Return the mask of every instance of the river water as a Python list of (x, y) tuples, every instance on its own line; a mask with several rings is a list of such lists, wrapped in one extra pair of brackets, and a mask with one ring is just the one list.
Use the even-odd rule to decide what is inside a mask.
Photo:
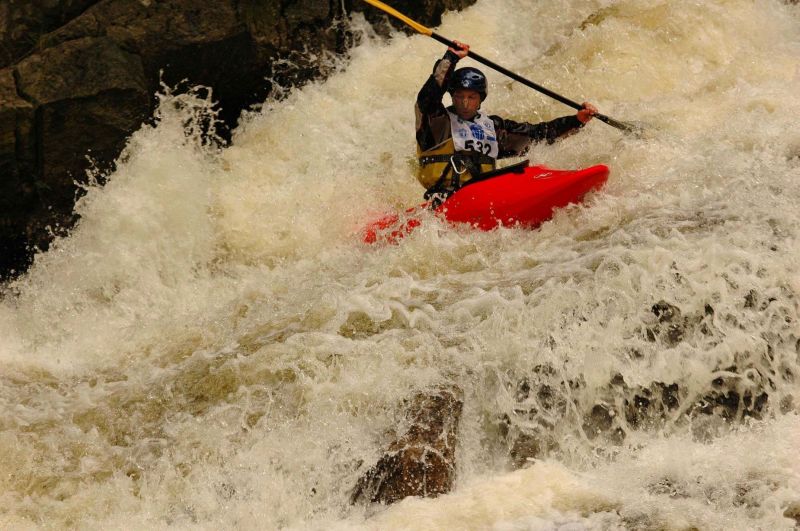
[[(364, 41), (330, 78), (274, 99), (245, 117), (226, 150), (201, 141), (198, 131), (214, 112), (205, 93), (162, 96), (158, 125), (136, 131), (106, 187), (90, 189), (77, 208), (83, 219), (70, 236), (39, 257), (27, 275), (4, 288), (0, 306), (0, 522), (4, 529), (68, 528), (93, 529), (793, 529), (800, 518), (800, 360), (800, 241), (800, 132), (796, 102), (800, 89), (800, 8), (775, 1), (577, 1), (481, 0), (468, 10), (447, 15), (438, 32), (470, 43), (475, 51), (577, 101), (590, 100), (611, 117), (645, 123), (644, 137), (629, 136), (595, 120), (581, 134), (530, 151), (532, 161), (564, 169), (606, 163), (612, 170), (607, 186), (536, 230), (504, 229), (488, 233), (449, 227), (432, 218), (398, 246), (364, 247), (355, 233), (369, 216), (418, 203), (422, 191), (413, 177), (413, 98), (443, 49), (430, 38), (397, 34), (387, 41), (374, 37), (358, 19), (352, 24)], [(350, 492), (359, 476), (381, 456), (403, 414), (402, 399), (447, 382), (464, 390), (454, 492), (436, 499), (409, 499), (388, 508), (349, 505)], [(534, 123), (572, 111), (491, 72), (487, 111)], [(631, 404), (644, 387), (653, 391), (647, 404), (631, 415)]]

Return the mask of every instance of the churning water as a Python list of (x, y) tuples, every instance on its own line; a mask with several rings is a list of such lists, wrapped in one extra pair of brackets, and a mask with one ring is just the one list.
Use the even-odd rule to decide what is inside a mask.
[[(538, 230), (504, 229), (487, 233), (445, 226), (433, 218), (398, 246), (365, 247), (354, 233), (373, 214), (418, 203), (422, 191), (412, 175), (414, 97), (443, 48), (429, 38), (396, 34), (387, 43), (354, 22), (364, 41), (330, 79), (299, 89), (245, 117), (227, 150), (203, 144), (196, 131), (213, 109), (200, 95), (163, 96), (158, 125), (135, 132), (107, 186), (90, 190), (77, 207), (83, 219), (71, 235), (40, 256), (26, 277), (5, 286), (0, 306), (0, 520), (3, 528), (202, 529), (792, 529), (800, 517), (800, 325), (800, 126), (800, 8), (772, 0), (676, 1), (480, 0), (476, 6), (446, 17), (439, 33), (469, 42), (474, 50), (572, 99), (592, 101), (613, 118), (645, 122), (650, 134), (636, 139), (595, 120), (581, 133), (529, 153), (535, 162), (568, 169), (605, 162), (613, 170), (607, 186), (581, 206), (564, 209)], [(436, 499), (409, 499), (388, 508), (348, 504), (356, 479), (379, 458), (402, 414), (402, 399), (445, 382), (464, 389), (454, 492)], [(487, 110), (518, 120), (539, 121), (572, 112), (492, 72)]]

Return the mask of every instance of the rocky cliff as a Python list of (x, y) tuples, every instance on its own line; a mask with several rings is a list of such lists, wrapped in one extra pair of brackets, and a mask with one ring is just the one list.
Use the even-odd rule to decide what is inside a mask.
[[(183, 80), (211, 87), (221, 106), (221, 118), (232, 127), (242, 109), (264, 100), (270, 89), (269, 78), (283, 84), (295, 84), (327, 74), (311, 57), (322, 50), (344, 55), (354, 39), (343, 22), (357, 10), (383, 32), (395, 22), (360, 0), (106, 0), (7, 0), (0, 5), (0, 280), (25, 269), (30, 262), (32, 248), (46, 249), (53, 234), (68, 230), (74, 223), (73, 205), (90, 164), (109, 170), (130, 134), (151, 116), (160, 81), (172, 87)], [(393, 6), (426, 25), (437, 25), (444, 11), (465, 7), (476, 0), (396, 0)]]

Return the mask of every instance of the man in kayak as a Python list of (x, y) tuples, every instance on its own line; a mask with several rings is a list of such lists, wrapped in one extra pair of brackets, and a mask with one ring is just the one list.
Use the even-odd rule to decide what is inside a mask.
[[(583, 127), (598, 111), (591, 103), (583, 103), (583, 108), (576, 114), (537, 124), (521, 123), (480, 112), (481, 104), (487, 95), (487, 79), (480, 70), (470, 67), (455, 69), (456, 63), (468, 55), (469, 46), (454, 40), (460, 49), (449, 48), (442, 59), (437, 61), (431, 75), (419, 92), (416, 103), (416, 133), (419, 163), (418, 179), (426, 189), (426, 199), (436, 195), (444, 198), (471, 179), (495, 169), (497, 158), (521, 156), (532, 142), (546, 141), (550, 143)], [(442, 100), (445, 92), (451, 93), (453, 105), (445, 109)]]

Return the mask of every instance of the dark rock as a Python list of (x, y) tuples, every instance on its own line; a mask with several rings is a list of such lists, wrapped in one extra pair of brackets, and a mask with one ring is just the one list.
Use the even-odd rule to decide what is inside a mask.
[(679, 307), (662, 300), (651, 306), (651, 313), (656, 316), (656, 321), (643, 327), (644, 337), (651, 342), (658, 342), (667, 347), (673, 347), (686, 339), (690, 333), (697, 331), (706, 336), (711, 336), (714, 308), (706, 303), (702, 314), (683, 315)]
[[(748, 417), (760, 419), (765, 411), (769, 397), (767, 390), (769, 384), (756, 369), (741, 372), (735, 366), (724, 369), (730, 376), (715, 378), (711, 383), (709, 391), (695, 404), (689, 409), (689, 416), (704, 415), (715, 415), (726, 421), (738, 421)], [(750, 378), (740, 378), (739, 374), (748, 375)]]
[(755, 290), (751, 289), (745, 296), (744, 301), (744, 308), (762, 311), (766, 310), (772, 302), (776, 301), (776, 297), (768, 297), (764, 298)]
[(77, 16), (90, 6), (101, 0), (5, 0), (0, 6), (0, 67), (5, 67), (16, 62), (38, 45), (39, 37), (61, 26), (69, 20)]
[(150, 98), (140, 58), (126, 51), (111, 39), (101, 37), (73, 40), (30, 56), (18, 64), (15, 69), (18, 93), (35, 108), (33, 129), (36, 136), (20, 143), (17, 152), (18, 168), (33, 160), (27, 167), (34, 170), (25, 176), (34, 183), (36, 203), (25, 226), (29, 241), (44, 248), (52, 232), (68, 228), (76, 221), (71, 211), (78, 191), (77, 183), (86, 182), (86, 171), (94, 163), (86, 158), (88, 153), (101, 170), (109, 170), (111, 163), (124, 146), (126, 139), (145, 119)]
[[(45, 249), (57, 227), (67, 230), (76, 219), (71, 210), (77, 193), (73, 181), (83, 179), (89, 153), (101, 169), (108, 169), (130, 135), (153, 112), (154, 95), (162, 82), (171, 87), (181, 84), (209, 86), (220, 105), (221, 135), (227, 138), (241, 111), (264, 100), (274, 85), (291, 86), (329, 74), (333, 65), (319, 58), (328, 53), (343, 55), (358, 39), (340, 22), (356, 9), (382, 27), (403, 26), (375, 8), (361, 1), (269, 0), (168, 0), (7, 0), (0, 4), (0, 68), (9, 67), (0, 72), (0, 187), (3, 214), (0, 223), (0, 280), (12, 269), (24, 269), (30, 261), (30, 247)], [(438, 25), (445, 10), (463, 8), (476, 0), (397, 1), (393, 6), (425, 25)]]
[(123, 50), (111, 39), (102, 37), (73, 40), (47, 50), (23, 60), (17, 67), (19, 93), (37, 107), (37, 133), (40, 150), (47, 154), (38, 161), (40, 176), (40, 199), (53, 206), (65, 201), (70, 208), (75, 189), (71, 180), (65, 179), (66, 174), (80, 181), (89, 164), (75, 165), (75, 157), (90, 152), (100, 161), (111, 161), (124, 145), (126, 137), (146, 118), (145, 111), (149, 96), (141, 62), (138, 56)]
[(34, 106), (20, 97), (17, 91), (13, 69), (0, 70), (0, 282), (16, 268), (26, 268), (29, 262), (24, 234), (26, 214), (35, 206), (37, 199), (35, 184), (33, 180), (35, 165), (35, 152), (33, 148)]
[(653, 305), (651, 309), (658, 319), (658, 323), (666, 323), (676, 322), (681, 316), (681, 310), (676, 306), (662, 300)]
[(13, 202), (12, 197), (17, 194), (24, 196), (27, 201), (21, 201), (22, 204), (28, 202), (34, 191), (30, 182), (25, 181), (31, 174), (33, 161), (31, 133), (33, 129), (34, 106), (20, 97), (17, 91), (14, 73), (11, 69), (0, 70), (0, 216), (0, 228), (15, 221), (7, 216), (14, 204), (20, 203), (19, 198)]
[(612, 374), (606, 384), (588, 390), (582, 378), (563, 379), (558, 371), (548, 365), (535, 366), (529, 373), (507, 383), (508, 394), (512, 399), (511, 407), (499, 414), (498, 433), (508, 448), (511, 463), (520, 468), (530, 461), (561, 450), (564, 438), (577, 435), (588, 440), (597, 448), (614, 453), (610, 445), (621, 444), (634, 431), (670, 431), (679, 426), (689, 426), (695, 436), (701, 438), (718, 436), (726, 426), (764, 417), (775, 412), (786, 413), (794, 410), (796, 401), (791, 391), (798, 378), (795, 369), (800, 347), (792, 312), (782, 309), (796, 307), (796, 295), (788, 289), (747, 292), (740, 307), (745, 318), (759, 312), (772, 311), (768, 318), (779, 327), (765, 330), (757, 323), (750, 323), (739, 314), (733, 314), (705, 304), (697, 311), (685, 312), (675, 305), (662, 300), (652, 305), (642, 316), (642, 323), (635, 325), (649, 340), (658, 343), (650, 348), (630, 347), (619, 352), (633, 364), (648, 364), (645, 351), (649, 350), (653, 355), (670, 356), (660, 348), (668, 348), (680, 342), (692, 342), (691, 348), (709, 348), (723, 341), (730, 327), (750, 332), (759, 342), (750, 350), (743, 350), (724, 357), (725, 362), (708, 368), (714, 376), (703, 382), (691, 376), (685, 381), (654, 381), (641, 385), (630, 385), (621, 373)]
[(391, 504), (409, 496), (435, 497), (450, 491), (455, 479), (455, 448), (458, 424), (463, 406), (462, 393), (458, 388), (451, 386), (433, 392), (417, 394), (407, 406), (406, 415), (408, 426), (404, 434), (390, 444), (384, 456), (358, 480), (351, 499), (353, 503), (364, 502)]
[(683, 340), (685, 336), (686, 319), (682, 319), (681, 309), (676, 306), (665, 301), (661, 300), (652, 306), (651, 310), (657, 319), (657, 324), (649, 326), (645, 329), (645, 334), (648, 341), (660, 341), (668, 347), (674, 346)]
[[(140, 57), (149, 94), (158, 91), (161, 82), (173, 87), (185, 79), (191, 84), (213, 87), (215, 96), (225, 108), (237, 107), (224, 117), (234, 122), (241, 108), (253, 103), (259, 87), (266, 85), (263, 79), (268, 70), (267, 56), (258, 61), (245, 23), (241, 18), (235, 0), (223, 0), (212, 2), (199, 2), (195, 0), (172, 0), (168, 2), (142, 2), (138, 0), (106, 0), (95, 5), (70, 22), (41, 38), (41, 47), (46, 48), (89, 37), (110, 39), (126, 50)], [(152, 110), (149, 99), (143, 110), (148, 116)]]
[(666, 330), (666, 341), (668, 345), (672, 346), (678, 343), (683, 340), (685, 334), (685, 330), (683, 326), (676, 324), (671, 324)]
[(546, 457), (558, 448), (558, 442), (554, 433), (556, 424), (566, 416), (569, 405), (565, 396), (565, 388), (575, 389), (581, 386), (581, 382), (565, 382), (560, 379), (555, 369), (550, 364), (536, 365), (530, 376), (517, 382), (514, 394), (515, 403), (512, 410), (502, 415), (499, 427), (500, 434), (505, 439), (512, 465), (516, 468), (521, 468), (533, 460)]
[(612, 442), (619, 444), (624, 440), (625, 434), (621, 428), (615, 426), (614, 418), (616, 413), (613, 407), (607, 404), (600, 403), (594, 405), (588, 414), (584, 417), (583, 430), (589, 439), (592, 440), (604, 434), (609, 434)]
[(795, 521), (795, 530), (800, 526), (800, 499), (790, 504), (786, 509), (783, 514), (784, 517)]
[(751, 309), (755, 307), (757, 302), (758, 294), (755, 290), (751, 290), (745, 295), (744, 307)]
[[(629, 385), (621, 374), (613, 374), (606, 385), (589, 390), (582, 379), (562, 380), (554, 370), (539, 366), (517, 381), (515, 388), (509, 389), (513, 402), (511, 408), (500, 416), (498, 431), (508, 448), (511, 463), (519, 468), (531, 461), (561, 450), (562, 438), (572, 430), (583, 435), (599, 448), (608, 450), (610, 445), (621, 445), (633, 430), (648, 431), (670, 430), (679, 425), (690, 425), (697, 436), (715, 436), (720, 426), (745, 421), (749, 418), (763, 419), (771, 405), (784, 414), (792, 409), (794, 401), (791, 394), (775, 401), (776, 391), (795, 381), (795, 374), (790, 368), (776, 366), (778, 348), (794, 350), (797, 341), (791, 333), (788, 342), (778, 337), (764, 338), (769, 341), (764, 352), (741, 352), (734, 355), (736, 365), (713, 367), (717, 376), (704, 384), (654, 381), (647, 385)], [(712, 313), (704, 309), (702, 316), (685, 316), (680, 319), (688, 329), (704, 327), (706, 318)], [(564, 428), (562, 422), (575, 423), (578, 418), (580, 424)], [(670, 308), (669, 312), (674, 318), (679, 314)]]
[(131, 47), (131, 51), (143, 57), (154, 57), (171, 50), (197, 44), (223, 41), (244, 31), (244, 26), (239, 19), (235, 2), (231, 0), (220, 0), (213, 2), (198, 2), (194, 0), (172, 0), (166, 2), (131, 0), (107, 0), (98, 3), (86, 11), (82, 15), (43, 37), (42, 47), (52, 47), (67, 41), (88, 37), (107, 37)]
[(624, 413), (626, 422), (631, 428), (638, 429), (654, 428), (663, 424), (670, 412), (678, 408), (680, 404), (680, 397), (678, 385), (674, 383), (668, 384), (661, 382), (653, 382), (647, 387), (637, 387), (633, 389), (626, 389), (623, 403), (625, 408)]

